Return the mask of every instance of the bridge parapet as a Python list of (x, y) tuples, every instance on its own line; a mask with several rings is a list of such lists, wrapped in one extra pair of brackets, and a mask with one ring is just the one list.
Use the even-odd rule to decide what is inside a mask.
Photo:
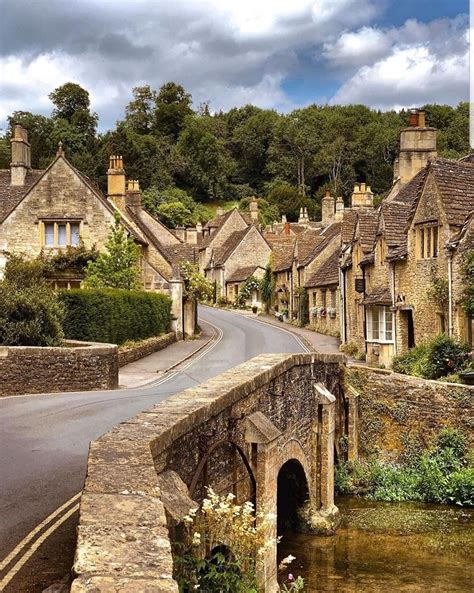
[[(178, 592), (177, 585), (173, 578), (171, 543), (176, 536), (176, 527), (190, 508), (204, 499), (208, 485), (219, 493), (233, 492), (239, 501), (254, 500), (257, 508), (276, 513), (279, 508), (279, 484), (284, 464), (299, 464), (307, 489), (307, 497), (299, 515), (308, 530), (334, 529), (338, 514), (333, 499), (333, 466), (335, 407), (334, 394), (342, 389), (344, 359), (343, 355), (299, 354), (265, 354), (257, 357), (202, 384), (182, 392), (124, 422), (90, 445), (88, 472), (82, 499), (74, 570), (77, 575), (71, 593), (107, 593), (118, 590), (130, 592)], [(261, 574), (262, 590), (269, 592), (276, 588), (276, 549), (270, 551)], [(268, 536), (276, 535), (277, 525), (275, 521)]]

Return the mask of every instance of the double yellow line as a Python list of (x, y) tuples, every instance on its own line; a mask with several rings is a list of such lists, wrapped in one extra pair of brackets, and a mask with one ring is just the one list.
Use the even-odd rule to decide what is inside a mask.
[[(79, 509), (81, 492), (79, 492), (72, 497), (48, 516), (20, 541), (18, 545), (0, 562), (0, 572), (3, 572), (19, 555), (18, 559), (0, 581), (0, 591), (3, 591), (15, 576), (43, 543), (64, 523)], [(216, 332), (210, 344), (195, 358), (191, 358), (191, 360), (178, 370), (160, 379), (152, 385), (157, 385), (165, 382), (171, 379), (181, 371), (186, 369), (209, 353), (223, 339), (223, 333), (221, 329), (210, 322), (205, 321), (216, 330)], [(35, 539), (40, 532), (41, 535)], [(41, 532), (47, 527), (47, 529), (42, 533)]]

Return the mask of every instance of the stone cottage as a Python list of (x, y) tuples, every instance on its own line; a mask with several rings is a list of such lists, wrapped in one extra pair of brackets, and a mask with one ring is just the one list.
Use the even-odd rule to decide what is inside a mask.
[[(32, 258), (42, 254), (47, 257), (81, 245), (88, 249), (103, 249), (117, 214), (127, 234), (135, 239), (141, 250), (140, 264), (143, 289), (167, 293), (172, 299), (175, 331), (181, 333), (194, 327), (194, 318), (185, 319), (183, 285), (179, 267), (179, 260), (189, 257), (188, 248), (161, 223), (141, 208), (140, 193), (137, 182), (131, 181), (126, 188), (126, 177), (121, 157), (111, 157), (108, 173), (108, 196), (104, 196), (89, 179), (71, 165), (60, 146), (54, 160), (46, 170), (32, 170), (27, 130), (16, 124), (12, 141), (12, 160), (10, 169), (0, 171), (0, 269), (4, 266), (6, 252), (19, 253)], [(82, 278), (76, 271), (65, 270), (50, 279), (57, 288), (80, 287)]]
[(394, 187), (376, 211), (367, 203), (365, 210), (354, 208), (344, 213), (341, 274), (342, 284), (341, 332), (344, 342), (354, 342), (359, 350), (366, 353), (368, 362), (389, 365), (394, 356), (443, 332), (472, 345), (472, 320), (465, 317), (461, 302), (464, 288), (462, 275), (463, 257), (472, 247), (472, 214), (474, 207), (474, 165), (469, 158), (456, 161), (436, 157), (436, 130), (426, 127), (423, 112), (414, 112), (411, 117), (410, 126), (401, 132), (401, 150), (399, 162), (396, 166)]

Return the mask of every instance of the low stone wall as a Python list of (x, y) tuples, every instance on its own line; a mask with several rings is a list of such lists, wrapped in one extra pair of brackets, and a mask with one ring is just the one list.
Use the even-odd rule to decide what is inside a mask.
[(68, 341), (64, 347), (38, 347), (0, 346), (0, 396), (71, 391), (100, 390), (118, 388), (118, 357), (116, 345)]
[(85, 486), (82, 495), (74, 569), (76, 576), (70, 593), (108, 593), (121, 590), (130, 593), (178, 593), (178, 586), (174, 580), (170, 531), (203, 495), (203, 480), (218, 492), (228, 492), (237, 487), (237, 499), (248, 494), (243, 476), (249, 469), (236, 462), (236, 457), (225, 457), (229, 444), (238, 444), (241, 454), (246, 456), (255, 472), (257, 501), (271, 502), (276, 507), (276, 478), (279, 467), (289, 459), (300, 459), (324, 500), (333, 493), (332, 475), (322, 478), (326, 462), (319, 463), (315, 450), (323, 449), (325, 412), (320, 410), (314, 384), (325, 384), (329, 390), (337, 390), (342, 380), (343, 355), (301, 354), (269, 354), (259, 356), (204, 383), (171, 397), (121, 424), (91, 444)]
[(429, 445), (436, 434), (446, 426), (454, 427), (465, 434), (472, 446), (474, 442), (474, 386), (470, 386), (423, 379), (396, 373), (391, 371), (361, 366), (353, 365), (345, 370), (346, 388), (351, 389), (358, 393), (358, 418), (356, 430), (359, 437), (359, 454), (365, 458), (374, 453), (387, 460), (396, 461), (407, 449), (419, 443), (425, 446)]
[(136, 361), (153, 353), (161, 350), (174, 343), (177, 339), (175, 332), (171, 332), (169, 333), (152, 337), (134, 344), (119, 347), (118, 356), (118, 365), (121, 367)]

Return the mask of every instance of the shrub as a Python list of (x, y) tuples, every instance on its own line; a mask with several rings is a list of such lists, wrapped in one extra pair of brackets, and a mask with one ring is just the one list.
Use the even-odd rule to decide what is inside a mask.
[(339, 348), (340, 351), (350, 356), (354, 356), (358, 353), (358, 349), (357, 345), (353, 342), (348, 342), (340, 345)]
[(449, 476), (447, 499), (452, 503), (464, 506), (474, 506), (474, 467), (470, 467), (454, 473)]
[(43, 276), (43, 266), (40, 260), (28, 261), (19, 256), (8, 256), (4, 279), (0, 284), (0, 344), (12, 346), (56, 346), (61, 344), (64, 336), (62, 326), (64, 315), (64, 309), (57, 296)]
[(128, 340), (140, 340), (169, 331), (171, 322), (171, 300), (165, 295), (151, 292), (114, 289), (79, 290), (61, 291), (60, 297), (65, 306), (66, 312), (64, 323), (64, 331), (67, 338), (73, 339), (121, 344)]
[(392, 362), (392, 367), (394, 371), (405, 374), (409, 374), (429, 379), (438, 379), (442, 377), (454, 374), (463, 369), (469, 363), (469, 351), (467, 347), (459, 344), (450, 337), (444, 334), (440, 334), (429, 342), (417, 346), (405, 353), (394, 358)]

